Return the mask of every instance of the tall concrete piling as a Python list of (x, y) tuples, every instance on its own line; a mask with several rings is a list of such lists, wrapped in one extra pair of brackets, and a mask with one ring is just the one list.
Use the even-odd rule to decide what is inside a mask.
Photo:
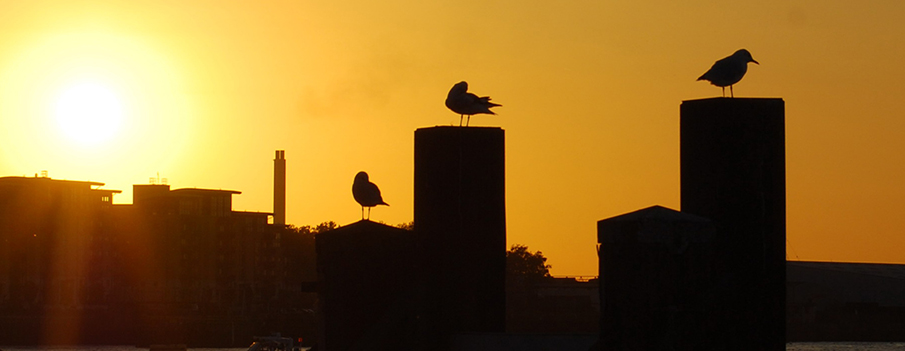
[(447, 344), (451, 335), (459, 333), (490, 333), (503, 332), (505, 328), (505, 264), (506, 242), (505, 175), (505, 155), (504, 130), (494, 127), (438, 127), (418, 129), (415, 133), (414, 215), (415, 230), (424, 250), (426, 271), (431, 272), (426, 279), (426, 292), (430, 303), (426, 317), (432, 339), (441, 344)]
[(682, 102), (680, 111), (681, 211), (711, 219), (718, 229), (714, 244), (719, 273), (714, 288), (714, 302), (721, 312), (715, 314), (715, 342), (736, 350), (785, 350), (785, 251), (786, 233), (784, 100), (776, 98), (713, 98)]

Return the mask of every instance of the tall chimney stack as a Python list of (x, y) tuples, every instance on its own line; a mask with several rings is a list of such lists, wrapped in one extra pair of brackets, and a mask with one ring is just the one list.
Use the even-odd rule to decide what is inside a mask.
[(286, 225), (286, 220), (285, 216), (286, 212), (286, 169), (285, 150), (276, 150), (274, 162), (274, 173), (273, 216), (273, 223), (276, 225)]

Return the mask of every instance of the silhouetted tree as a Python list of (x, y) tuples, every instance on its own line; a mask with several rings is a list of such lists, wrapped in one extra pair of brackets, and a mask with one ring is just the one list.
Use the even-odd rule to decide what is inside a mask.
[(287, 225), (284, 230), (283, 239), (287, 255), (287, 268), (289, 271), (289, 276), (296, 281), (293, 281), (286, 284), (290, 285), (294, 285), (298, 282), (310, 282), (316, 280), (316, 260), (315, 237), (317, 234), (329, 231), (338, 227), (337, 223), (332, 221), (327, 221), (314, 226), (307, 225), (299, 227), (292, 225)]
[(547, 259), (540, 250), (533, 253), (529, 252), (527, 246), (518, 244), (513, 244), (506, 254), (506, 265), (507, 275), (512, 276), (520, 276), (532, 278), (550, 277), (549, 269), (553, 266), (546, 264)]
[(313, 234), (317, 234), (329, 231), (338, 228), (338, 224), (336, 222), (332, 221), (326, 221), (328, 222), (323, 222), (314, 227), (311, 231)]
[(395, 227), (410, 231), (413, 231), (414, 229), (414, 221), (412, 221), (408, 222), (402, 223), (395, 225)]

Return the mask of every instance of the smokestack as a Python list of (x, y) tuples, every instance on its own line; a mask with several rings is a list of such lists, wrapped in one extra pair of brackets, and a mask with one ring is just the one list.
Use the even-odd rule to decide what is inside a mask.
[(274, 173), (273, 216), (273, 223), (276, 225), (285, 225), (286, 201), (286, 169), (285, 150), (276, 150), (274, 162)]

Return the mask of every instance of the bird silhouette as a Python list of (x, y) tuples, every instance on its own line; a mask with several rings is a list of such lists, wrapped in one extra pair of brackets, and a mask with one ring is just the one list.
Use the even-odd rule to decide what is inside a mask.
[(478, 97), (477, 95), (467, 92), (468, 88), (467, 82), (461, 81), (453, 86), (449, 92), (445, 103), (448, 108), (454, 112), (460, 114), (460, 127), (462, 124), (462, 118), (467, 115), (468, 116), (467, 127), (471, 116), (475, 114), (495, 114), (489, 108), (502, 105), (490, 102), (490, 96)]
[[(385, 203), (382, 198), (379, 189), (376, 184), (369, 181), (369, 177), (367, 173), (363, 171), (356, 173), (352, 187), (352, 193), (354, 198), (362, 207), (362, 219), (369, 219), (371, 206), (384, 205), (389, 206), (389, 204)], [(368, 218), (365, 218), (364, 213), (364, 208), (368, 207)]]
[(747, 63), (752, 62), (759, 65), (759, 64), (746, 49), (740, 49), (730, 56), (716, 61), (710, 69), (696, 80), (705, 80), (710, 81), (713, 85), (721, 87), (723, 97), (725, 97), (725, 87), (729, 85), (731, 97), (734, 97), (732, 86), (743, 78), (747, 70)]

